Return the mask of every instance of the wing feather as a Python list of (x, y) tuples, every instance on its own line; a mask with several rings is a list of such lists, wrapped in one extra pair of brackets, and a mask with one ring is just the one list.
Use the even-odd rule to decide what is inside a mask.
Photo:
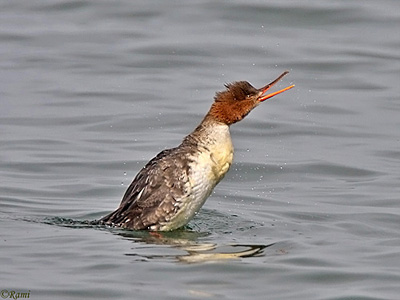
[(163, 150), (145, 166), (137, 175), (127, 190), (117, 210), (102, 218), (100, 222), (104, 224), (137, 230), (146, 229), (156, 229), (161, 224), (170, 221), (180, 208), (182, 203), (190, 196), (191, 188), (188, 175), (189, 173), (189, 158), (187, 149), (177, 148)]

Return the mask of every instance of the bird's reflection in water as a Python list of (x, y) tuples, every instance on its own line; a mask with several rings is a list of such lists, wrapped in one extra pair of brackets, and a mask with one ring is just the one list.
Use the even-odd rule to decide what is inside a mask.
[[(137, 243), (134, 253), (128, 253), (125, 255), (135, 257), (139, 260), (164, 259), (170, 259), (185, 263), (198, 263), (212, 261), (216, 261), (231, 260), (249, 257), (264, 256), (264, 249), (275, 244), (273, 243), (265, 245), (255, 244), (225, 244), (219, 245), (215, 243), (198, 241), (210, 235), (208, 232), (192, 230), (189, 228), (167, 232), (135, 231), (100, 225), (92, 225), (90, 221), (82, 221), (57, 217), (45, 219), (44, 223), (54, 225), (78, 229), (88, 228), (109, 231), (114, 234)], [(157, 252), (152, 255), (151, 252)]]
[[(127, 256), (139, 257), (143, 259), (175, 259), (180, 262), (187, 263), (198, 263), (212, 261), (217, 261), (237, 259), (248, 257), (262, 256), (265, 248), (272, 246), (274, 243), (266, 245), (231, 244), (227, 245), (218, 245), (214, 243), (199, 242), (198, 239), (210, 234), (184, 230), (169, 232), (153, 232), (131, 231), (122, 231), (114, 232), (132, 241), (152, 245), (163, 245), (170, 246), (175, 251), (164, 251), (168, 253), (159, 254), (139, 253), (139, 249), (134, 253), (126, 253)], [(176, 250), (182, 252), (177, 254)]]

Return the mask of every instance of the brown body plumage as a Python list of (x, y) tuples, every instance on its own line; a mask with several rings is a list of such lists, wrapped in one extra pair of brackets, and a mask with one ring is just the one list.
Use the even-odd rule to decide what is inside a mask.
[(176, 229), (187, 224), (199, 210), (214, 188), (227, 172), (232, 162), (233, 156), (233, 149), (228, 126), (241, 120), (255, 107), (263, 101), (293, 87), (293, 85), (272, 94), (264, 95), (264, 93), (288, 72), (284, 72), (281, 76), (261, 89), (257, 89), (245, 81), (241, 81), (226, 85), (226, 90), (216, 93), (215, 100), (206, 116), (200, 124), (192, 133), (185, 137), (182, 143), (177, 147), (160, 152), (156, 157), (149, 161), (137, 175), (127, 190), (118, 208), (113, 212), (99, 220), (98, 223), (136, 230), (150, 230), (163, 231)]

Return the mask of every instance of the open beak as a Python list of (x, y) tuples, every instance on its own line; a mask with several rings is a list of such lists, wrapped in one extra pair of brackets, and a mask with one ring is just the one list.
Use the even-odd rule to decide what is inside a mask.
[(280, 76), (270, 83), (263, 87), (258, 90), (263, 93), (261, 95), (258, 99), (259, 102), (262, 102), (272, 97), (290, 89), (294, 87), (296, 85), (291, 85), (287, 87), (276, 92), (275, 92), (265, 95), (264, 94), (281, 79), (287, 74), (290, 72), (288, 71), (284, 71)]

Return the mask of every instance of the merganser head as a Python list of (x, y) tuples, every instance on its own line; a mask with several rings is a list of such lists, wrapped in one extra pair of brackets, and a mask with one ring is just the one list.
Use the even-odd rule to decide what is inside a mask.
[(270, 83), (259, 89), (254, 88), (249, 82), (245, 81), (234, 82), (225, 85), (226, 89), (225, 91), (217, 92), (214, 98), (214, 102), (208, 114), (218, 121), (222, 122), (228, 125), (235, 123), (243, 119), (248, 113), (262, 102), (274, 96), (294, 87), (294, 84), (276, 92), (264, 95), (265, 93), (283, 77), (290, 72), (285, 71), (276, 79)]

